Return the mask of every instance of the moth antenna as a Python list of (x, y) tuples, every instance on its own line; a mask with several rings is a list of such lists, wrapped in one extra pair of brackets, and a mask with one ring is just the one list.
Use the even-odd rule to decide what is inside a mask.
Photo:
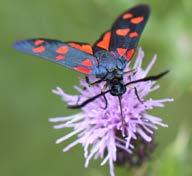
[[(170, 70), (167, 70), (157, 75), (153, 76), (151, 76), (144, 78), (132, 81), (125, 84), (125, 86), (126, 86), (137, 83), (141, 82), (150, 81), (150, 80), (153, 81), (157, 80), (166, 75), (169, 71)], [(76, 105), (69, 105), (68, 108), (75, 109), (81, 108), (89, 103), (93, 101), (101, 96), (105, 95), (105, 94), (110, 92), (110, 90), (106, 90), (108, 91), (102, 92), (101, 93), (94, 96), (86, 100), (80, 104)], [(121, 112), (122, 110), (121, 96), (117, 96), (119, 97), (119, 101)], [(123, 114), (122, 111), (121, 114)]]
[(86, 100), (80, 104), (74, 105), (69, 105), (68, 108), (73, 109), (78, 109), (83, 107), (89, 103), (93, 101), (101, 96), (103, 96), (107, 93), (111, 91), (110, 90), (106, 90), (108, 91), (102, 92), (101, 93), (94, 96)]
[(140, 103), (142, 104), (144, 101), (142, 100), (141, 99), (138, 93), (138, 91), (136, 87), (134, 87), (134, 91), (137, 98)]
[(151, 76), (146, 77), (141, 79), (136, 80), (126, 83), (125, 86), (126, 86), (137, 83), (142, 82), (150, 81), (154, 81), (159, 79), (166, 75), (168, 72), (169, 74), (169, 70), (167, 70), (157, 75)]

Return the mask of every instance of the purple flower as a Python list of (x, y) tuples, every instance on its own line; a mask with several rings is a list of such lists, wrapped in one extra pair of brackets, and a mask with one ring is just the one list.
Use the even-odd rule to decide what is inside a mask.
[[(118, 98), (108, 93), (106, 97), (108, 104), (106, 109), (104, 109), (106, 103), (102, 96), (96, 99), (82, 108), (80, 113), (71, 116), (51, 118), (50, 122), (58, 123), (54, 127), (55, 129), (68, 128), (72, 128), (73, 131), (57, 140), (56, 143), (60, 143), (77, 134), (77, 139), (62, 150), (65, 152), (78, 144), (82, 144), (84, 151), (85, 163), (85, 167), (88, 167), (89, 162), (92, 158), (95, 159), (102, 158), (101, 166), (109, 162), (110, 175), (114, 176), (114, 164), (117, 159), (117, 151), (120, 149), (130, 154), (134, 151), (134, 141), (138, 139), (138, 136), (148, 143), (152, 141), (152, 137), (154, 132), (159, 126), (164, 127), (168, 126), (162, 122), (161, 118), (148, 114), (148, 111), (156, 107), (163, 107), (165, 102), (170, 102), (174, 100), (169, 98), (158, 100), (154, 100), (151, 98), (147, 99), (146, 96), (159, 88), (155, 81), (148, 81), (134, 84), (130, 86), (122, 97), (122, 110), (125, 123), (124, 128), (122, 128), (122, 119)], [(75, 86), (75, 88), (81, 95), (68, 95), (60, 87), (58, 87), (52, 91), (63, 99), (68, 105), (72, 105), (83, 102), (83, 101), (100, 93), (105, 83), (101, 83), (90, 87), (86, 81), (83, 78), (80, 82), (80, 87)], [(144, 53), (140, 48), (134, 64), (131, 68), (130, 63), (125, 70), (135, 70), (135, 72), (128, 72), (128, 74), (124, 76), (124, 81), (125, 83), (146, 77), (156, 60), (156, 54), (148, 65), (146, 69), (141, 68)], [(139, 97), (143, 102), (141, 103), (135, 93), (134, 87), (137, 89)], [(94, 83), (95, 78), (89, 76), (90, 81)], [(120, 133), (122, 137), (116, 134)]]
[[(145, 141), (140, 135), (135, 136), (138, 138), (132, 140), (132, 144), (134, 147), (132, 153), (130, 153), (126, 152), (122, 149), (117, 148), (117, 158), (115, 162), (115, 164), (119, 166), (123, 166), (127, 164), (131, 167), (139, 167), (146, 161), (152, 158), (151, 157), (151, 156), (157, 145), (155, 142), (155, 134), (151, 134), (151, 136), (152, 140), (149, 142)], [(121, 133), (117, 133), (118, 137), (122, 138), (122, 137)]]

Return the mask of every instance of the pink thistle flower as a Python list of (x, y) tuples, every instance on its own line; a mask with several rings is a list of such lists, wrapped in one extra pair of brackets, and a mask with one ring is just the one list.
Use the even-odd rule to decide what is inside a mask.
[[(117, 151), (120, 149), (129, 154), (133, 152), (134, 148), (133, 141), (137, 140), (138, 136), (148, 143), (152, 141), (152, 137), (154, 132), (159, 126), (164, 127), (168, 126), (164, 123), (163, 123), (161, 118), (148, 114), (148, 111), (156, 107), (163, 107), (165, 102), (170, 102), (174, 100), (170, 98), (155, 100), (151, 98), (147, 99), (148, 94), (158, 89), (160, 87), (156, 83), (156, 81), (149, 81), (145, 82), (141, 82), (131, 85), (123, 95), (122, 98), (122, 107), (123, 117), (125, 122), (126, 134), (124, 128), (122, 128), (122, 121), (118, 98), (109, 93), (105, 95), (108, 102), (107, 108), (104, 110), (105, 102), (102, 96), (91, 102), (82, 108), (80, 113), (66, 117), (59, 117), (48, 119), (52, 122), (57, 123), (54, 127), (56, 129), (67, 128), (71, 128), (74, 130), (66, 135), (60, 138), (56, 142), (57, 144), (67, 140), (72, 136), (77, 135), (77, 139), (62, 150), (65, 152), (78, 144), (82, 145), (84, 150), (85, 164), (86, 168), (93, 157), (95, 159), (102, 158), (101, 166), (109, 162), (110, 174), (111, 176), (115, 176), (114, 169), (114, 164), (117, 159)], [(83, 78), (80, 82), (80, 87), (75, 86), (75, 88), (81, 95), (70, 95), (66, 93), (58, 87), (52, 92), (61, 97), (63, 101), (67, 102), (68, 105), (73, 105), (81, 102), (100, 93), (105, 83), (101, 83), (90, 87), (86, 81)], [(135, 73), (131, 72), (124, 76), (124, 81), (125, 83), (146, 77), (149, 71), (150, 71), (156, 60), (156, 54), (152, 60), (144, 70), (141, 66), (144, 57), (144, 53), (140, 48), (132, 69), (129, 63), (126, 69), (131, 70), (135, 69)], [(134, 87), (136, 87), (139, 96), (143, 103), (140, 102), (136, 96)], [(94, 82), (95, 78), (89, 77), (90, 80)], [(120, 132), (122, 137), (116, 134)]]

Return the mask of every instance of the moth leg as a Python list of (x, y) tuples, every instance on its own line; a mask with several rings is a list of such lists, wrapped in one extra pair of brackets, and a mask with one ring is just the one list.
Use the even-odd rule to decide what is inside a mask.
[(138, 91), (136, 87), (134, 87), (135, 94), (137, 98), (140, 103), (143, 103), (145, 101), (141, 100), (141, 98), (139, 96)]
[[(106, 83), (102, 89), (101, 93), (103, 97), (105, 102), (105, 107), (104, 105), (103, 109), (106, 109), (108, 105), (107, 99), (104, 92), (106, 90), (107, 86), (107, 85)], [(96, 82), (91, 83), (88, 76), (85, 76), (85, 82), (90, 86), (95, 85), (103, 81), (105, 79), (103, 78), (100, 80), (94, 81)], [(83, 105), (79, 105), (79, 103), (81, 96), (79, 95), (77, 99), (76, 105), (69, 106), (69, 108), (79, 108), (83, 107)], [(83, 90), (87, 90), (87, 87), (82, 87)]]
[[(102, 109), (107, 109), (108, 103), (107, 99), (105, 95), (106, 94), (103, 94), (103, 96), (105, 103), (105, 107)], [(100, 92), (104, 93), (105, 91), (107, 87), (107, 82), (102, 89), (102, 91)]]
[(104, 79), (99, 79), (101, 80), (98, 80), (94, 82), (89, 84), (91, 86), (93, 86), (102, 82)]
[(93, 86), (103, 81), (105, 79), (101, 79), (96, 81), (92, 83), (90, 81), (88, 76), (85, 76), (85, 80), (86, 82), (89, 86)]
[(91, 84), (88, 76), (85, 76), (85, 79), (86, 83), (90, 85)]
[[(85, 81), (90, 87), (90, 81), (88, 77), (89, 76), (85, 76)], [(87, 87), (83, 86), (82, 88), (83, 90), (87, 90)]]
[(103, 94), (104, 102), (105, 100), (105, 106), (101, 109), (105, 109), (103, 110), (107, 109), (108, 103), (107, 99), (105, 94)]
[(107, 85), (109, 84), (105, 83), (102, 89), (102, 93), (103, 91), (104, 93), (107, 88)]
[(136, 69), (132, 69), (132, 70), (125, 71), (124, 74), (128, 74), (131, 73), (135, 74), (136, 73)]
[[(85, 80), (87, 84), (90, 84), (89, 78), (86, 76), (85, 75)], [(77, 103), (75, 104), (78, 104), (80, 100), (81, 96), (80, 94), (77, 99)], [(83, 90), (87, 90), (87, 87), (83, 86), (82, 87)]]
[(77, 99), (76, 105), (77, 104), (78, 104), (81, 98), (80, 94)]

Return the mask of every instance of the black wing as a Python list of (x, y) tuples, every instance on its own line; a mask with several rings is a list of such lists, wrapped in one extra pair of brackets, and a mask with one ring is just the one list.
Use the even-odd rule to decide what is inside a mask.
[(45, 59), (62, 65), (67, 67), (85, 74), (91, 74), (93, 73), (93, 69), (96, 63), (97, 63), (96, 59), (92, 54), (92, 49), (90, 45), (81, 43), (71, 42), (65, 43), (67, 42), (62, 42), (57, 40), (45, 39), (29, 39), (25, 40), (18, 41), (14, 44), (14, 48), (22, 52), (33, 55), (38, 56)]
[(104, 50), (116, 52), (121, 56), (125, 56), (125, 58), (129, 61), (132, 57), (134, 54), (142, 32), (149, 17), (150, 13), (150, 9), (148, 5), (138, 5), (134, 7), (125, 12), (117, 18), (117, 19), (112, 26), (111, 31), (108, 31), (104, 33), (101, 37), (93, 46), (93, 52), (95, 53), (100, 50)]

